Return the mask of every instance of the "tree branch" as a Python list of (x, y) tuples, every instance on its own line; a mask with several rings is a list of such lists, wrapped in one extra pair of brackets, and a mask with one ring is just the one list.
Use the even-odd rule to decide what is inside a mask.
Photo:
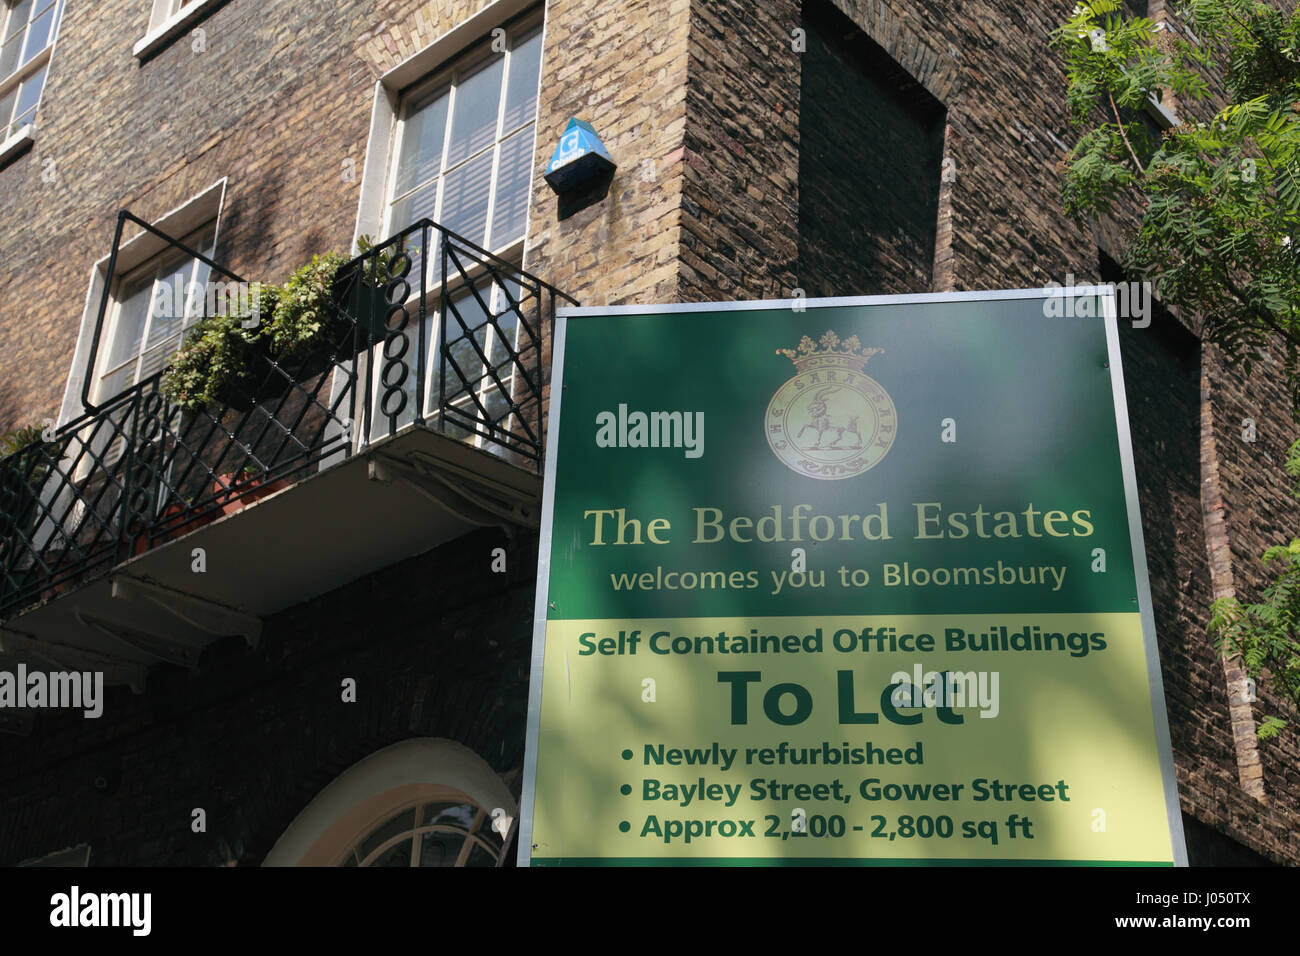
[(1114, 115), (1116, 119), (1117, 127), (1132, 160), (1138, 172), (1142, 174), (1146, 172), (1145, 168), (1138, 158), (1128, 138), (1116, 104), (1113, 95), (1108, 88), (1107, 94)]
[(1248, 313), (1252, 314), (1271, 330), (1294, 346), (1300, 347), (1300, 339), (1298, 339), (1280, 325), (1271, 311), (1252, 303), (1246, 293), (1233, 279), (1221, 256), (1216, 252), (1213, 257), (1219, 268), (1224, 285)]

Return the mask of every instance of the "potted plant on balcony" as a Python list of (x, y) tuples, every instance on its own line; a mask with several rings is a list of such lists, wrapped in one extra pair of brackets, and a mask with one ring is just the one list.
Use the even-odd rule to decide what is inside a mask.
[(221, 508), (222, 514), (231, 514), (262, 498), (266, 497), (288, 486), (289, 480), (283, 477), (266, 482), (263, 472), (255, 466), (249, 465), (239, 471), (219, 475), (213, 485), (213, 493)]
[(161, 390), (170, 402), (190, 413), (211, 406), (233, 407), (244, 411), (250, 410), (256, 398), (256, 354), (264, 331), (261, 326), (246, 327), (247, 317), (234, 315), (204, 318), (187, 334), (182, 347), (161, 380)]
[[(211, 522), (217, 517), (217, 513), (208, 513), (190, 519), (179, 525), (166, 531), (163, 536), (163, 540), (170, 540), (181, 537)], [(159, 522), (164, 524), (173, 519), (187, 514), (195, 508), (195, 499), (191, 498), (185, 501), (174, 500), (167, 505)]]
[[(374, 267), (367, 276), (363, 263), (343, 276), (339, 272), (348, 260), (338, 253), (318, 254), (288, 277), (283, 285), (260, 284), (250, 314), (214, 316), (203, 319), (187, 334), (181, 349), (162, 379), (161, 389), (170, 402), (189, 412), (215, 406), (250, 411), (255, 403), (284, 392), (290, 379), (269, 369), (268, 360), (274, 361), (289, 376), (298, 381), (321, 374), (352, 344), (347, 340), (357, 321), (365, 331), (358, 345), (363, 347), (367, 335), (382, 340), (387, 306), (384, 295), (395, 253), (385, 250), (374, 257)], [(363, 254), (374, 248), (365, 236), (357, 242)]]
[(335, 298), (335, 284), (340, 269), (347, 260), (336, 252), (313, 256), (311, 261), (291, 274), (278, 292), (275, 307), (265, 330), (269, 353), (276, 361), (286, 363), (292, 373), (304, 378), (322, 373), (335, 359), (353, 327), (345, 311), (339, 308)]
[[(394, 276), (392, 263), (399, 253), (399, 249), (386, 247), (378, 251), (369, 235), (361, 235), (357, 241), (357, 251), (360, 256), (369, 257), (355, 262), (352, 268), (341, 270), (334, 280), (334, 300), (338, 307), (352, 315), (363, 334), (372, 342), (382, 341), (387, 333), (387, 313), (390, 306), (386, 294), (388, 284)], [(418, 254), (418, 249), (401, 249), (408, 257), (414, 259)]]

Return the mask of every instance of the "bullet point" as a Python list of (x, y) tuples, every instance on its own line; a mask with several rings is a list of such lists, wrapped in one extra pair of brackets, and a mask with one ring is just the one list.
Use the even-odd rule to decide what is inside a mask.
[(629, 795), (632, 789), (630, 785), (625, 784), (620, 787), (620, 792), (624, 795)]
[(630, 749), (625, 749), (622, 753), (622, 758), (625, 760), (631, 760), (633, 757), (633, 753)]
[(627, 821), (622, 821), (619, 825), (619, 830), (625, 833), (629, 831), (631, 824)]

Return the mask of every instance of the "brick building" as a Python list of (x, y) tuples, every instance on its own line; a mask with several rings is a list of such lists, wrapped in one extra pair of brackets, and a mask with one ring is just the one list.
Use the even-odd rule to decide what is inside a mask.
[[(599, 4), (589, 0), (334, 0), (306, 5), (279, 0), (4, 0), (0, 180), (0, 426), (48, 423), (47, 439), (16, 454), (5, 477), (0, 667), (104, 672), (103, 713), (0, 711), (0, 863), (490, 865), (515, 855), (491, 819), (516, 817), (523, 753), (551, 321), (557, 306), (1037, 287), (1053, 281), (1113, 278), (1114, 241), (1074, 229), (1060, 214), (1058, 162), (1068, 145), (1061, 66), (1046, 45), (1066, 6), (1001, 0), (712, 0)], [(1245, 379), (1173, 317), (1160, 314), (1150, 329), (1122, 327), (1128, 400), (1179, 789), (1191, 862), (1300, 862), (1300, 752), (1294, 734), (1257, 744), (1256, 717), (1287, 710), (1262, 687), (1257, 703), (1242, 698), (1239, 671), (1216, 656), (1203, 631), (1213, 596), (1256, 595), (1267, 580), (1257, 557), (1300, 520), (1282, 464), (1294, 434), (1283, 391), (1264, 374)], [(194, 282), (278, 281), (320, 252), (354, 253), (359, 236), (391, 239), (345, 267), (328, 307), (346, 318), (323, 354), (266, 358), (215, 407), (178, 413), (162, 400), (158, 377), (205, 306), (179, 296), (158, 310), (159, 292)], [(570, 116), (592, 123), (618, 165), (607, 192), (563, 211), (541, 174)], [(1257, 423), (1257, 441), (1240, 440), (1245, 418)]]

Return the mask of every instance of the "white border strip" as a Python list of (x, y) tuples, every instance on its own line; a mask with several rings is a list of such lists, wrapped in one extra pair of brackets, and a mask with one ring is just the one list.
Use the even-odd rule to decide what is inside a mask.
[(1160, 761), (1174, 866), (1185, 868), (1188, 864), (1162, 677), (1139, 504), (1114, 295), (1112, 290), (1102, 295), (1109, 368), (1114, 399), (1114, 409), (1128, 517), (1136, 588), (1148, 674), (1149, 690), (1158, 757)]
[(545, 652), (552, 532), (563, 381), (567, 320), (560, 314), (556, 321), (553, 345), (551, 387), (542, 509), (543, 513), (539, 544), (532, 656), (530, 671), (525, 760), (519, 820), (518, 866), (530, 867), (543, 673)]
[(796, 299), (754, 300), (735, 302), (711, 302), (650, 305), (563, 307), (557, 310), (557, 317), (572, 317), (635, 314), (653, 314), (774, 310), (792, 310), (798, 306), (806, 309), (830, 307), (936, 303), (958, 301), (993, 301), (1060, 296), (1104, 296), (1112, 292), (1113, 286), (1105, 284), (1093, 286), (1078, 285), (1062, 288), (1046, 288), (938, 293)]

